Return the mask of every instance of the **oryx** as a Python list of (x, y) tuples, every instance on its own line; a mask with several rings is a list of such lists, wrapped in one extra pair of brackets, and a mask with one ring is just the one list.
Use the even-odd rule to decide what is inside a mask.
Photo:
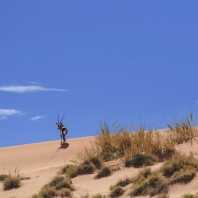
[(68, 129), (62, 124), (62, 120), (63, 120), (65, 113), (63, 116), (60, 122), (59, 121), (59, 113), (58, 116), (58, 123), (56, 123), (58, 127), (58, 129), (60, 130), (61, 142), (62, 145), (62, 139), (64, 143), (66, 140), (65, 141), (65, 136), (68, 132)]

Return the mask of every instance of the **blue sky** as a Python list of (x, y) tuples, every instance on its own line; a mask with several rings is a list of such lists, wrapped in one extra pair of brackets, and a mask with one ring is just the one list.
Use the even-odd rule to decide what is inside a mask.
[(68, 128), (69, 132), (67, 138), (88, 136), (96, 134), (101, 121), (105, 120), (110, 124), (117, 120), (121, 124), (125, 126), (141, 123), (147, 125), (152, 125), (156, 128), (164, 128), (172, 119), (172, 115), (187, 115), (191, 108), (196, 114), (198, 107), (198, 94), (197, 90), (198, 74), (198, 1), (185, 1), (181, 0), (167, 1), (125, 0), (121, 1), (113, 0), (109, 1), (83, 0), (72, 1), (66, 0), (53, 1), (49, 0), (35, 1), (20, 0), (16, 1), (1, 0), (0, 6), (0, 147), (46, 141), (59, 140), (59, 133), (55, 124), (59, 113), (60, 117), (65, 113), (63, 122)]

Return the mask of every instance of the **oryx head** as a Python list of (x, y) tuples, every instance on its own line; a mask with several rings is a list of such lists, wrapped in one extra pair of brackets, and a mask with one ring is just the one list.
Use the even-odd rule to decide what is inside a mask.
[(56, 123), (58, 127), (59, 131), (61, 129), (63, 125), (62, 122), (63, 119), (65, 114), (63, 116), (60, 122), (59, 121), (59, 113), (58, 115), (58, 122)]

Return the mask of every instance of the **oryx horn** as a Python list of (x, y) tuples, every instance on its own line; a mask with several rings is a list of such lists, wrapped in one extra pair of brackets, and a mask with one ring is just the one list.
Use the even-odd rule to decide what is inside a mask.
[(64, 117), (65, 114), (64, 114), (61, 120), (61, 124)]

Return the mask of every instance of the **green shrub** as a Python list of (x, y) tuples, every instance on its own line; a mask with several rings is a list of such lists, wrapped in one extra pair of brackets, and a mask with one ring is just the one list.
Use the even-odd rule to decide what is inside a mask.
[(99, 179), (103, 177), (107, 177), (111, 175), (111, 172), (109, 168), (107, 167), (105, 167), (100, 170), (102, 171), (99, 171), (97, 175), (96, 174), (95, 179)]

